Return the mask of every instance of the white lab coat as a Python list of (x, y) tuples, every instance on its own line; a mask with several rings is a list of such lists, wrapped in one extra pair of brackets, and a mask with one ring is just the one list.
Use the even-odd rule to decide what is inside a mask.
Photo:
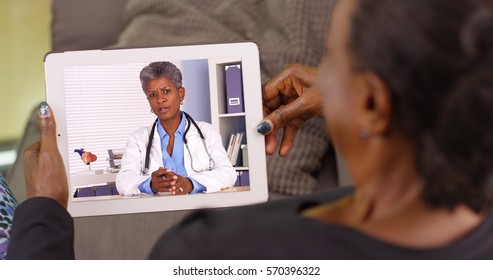
[[(208, 172), (209, 166), (209, 157), (198, 132), (195, 126), (192, 123), (186, 137), (188, 142), (189, 153), (184, 143), (184, 162), (188, 177), (192, 178), (207, 188), (207, 193), (216, 192), (223, 188), (233, 186), (236, 180), (236, 172), (231, 163), (223, 146), (220, 135), (209, 123), (201, 122), (197, 122), (205, 138), (205, 143), (211, 156), (214, 161), (212, 164), (212, 170)], [(148, 176), (141, 174), (145, 164), (146, 151), (149, 135), (153, 125), (141, 128), (134, 132), (129, 138), (123, 159), (120, 172), (116, 175), (116, 186), (119, 193), (125, 195), (132, 195), (141, 193), (138, 187), (141, 183), (149, 178), (154, 171), (163, 166), (160, 138), (156, 126), (150, 155)], [(192, 167), (192, 158), (193, 160), (193, 170)]]

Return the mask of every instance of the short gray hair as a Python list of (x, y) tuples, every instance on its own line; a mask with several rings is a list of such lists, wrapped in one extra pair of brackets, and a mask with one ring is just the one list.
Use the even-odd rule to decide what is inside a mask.
[(149, 81), (162, 77), (169, 79), (178, 89), (182, 87), (182, 74), (180, 70), (172, 63), (168, 61), (156, 61), (158, 62), (153, 62), (143, 68), (140, 73), (140, 79), (142, 88), (145, 94), (146, 92), (146, 88)]

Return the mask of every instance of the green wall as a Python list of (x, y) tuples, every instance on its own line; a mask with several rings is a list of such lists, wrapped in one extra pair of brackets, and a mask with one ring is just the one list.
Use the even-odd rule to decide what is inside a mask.
[(20, 138), (31, 111), (45, 97), (43, 57), (50, 49), (51, 0), (0, 0), (0, 142), (16, 139)]

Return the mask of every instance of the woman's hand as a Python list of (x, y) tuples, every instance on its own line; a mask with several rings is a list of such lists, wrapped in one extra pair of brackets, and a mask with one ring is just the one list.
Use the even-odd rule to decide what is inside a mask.
[(53, 113), (46, 102), (40, 103), (40, 111), (38, 123), (40, 130), (40, 142), (34, 144), (27, 148), (24, 153), (24, 167), (27, 198), (38, 197), (46, 197), (51, 198), (60, 203), (63, 207), (67, 208), (68, 198), (68, 185), (67, 176), (62, 158), (57, 147), (56, 125)]
[(157, 170), (151, 174), (151, 189), (157, 192), (169, 192), (173, 195), (182, 195), (190, 193), (193, 189), (193, 185), (191, 181), (187, 178), (179, 175), (166, 168), (161, 167)]
[(187, 178), (182, 176), (176, 175), (179, 178), (176, 180), (176, 184), (172, 187), (172, 194), (175, 195), (185, 195), (190, 193), (193, 189), (193, 183)]
[(298, 130), (304, 123), (307, 120), (315, 116), (321, 115), (322, 109), (322, 101), (319, 92), (315, 89), (315, 85), (317, 77), (317, 68), (309, 67), (297, 64), (294, 64), (289, 66), (264, 85), (263, 90), (263, 102), (264, 118), (257, 128), (258, 133), (265, 134), (266, 152), (269, 156), (274, 153), (277, 145), (276, 140), (279, 129), (284, 128), (284, 131), (279, 153), (282, 156), (287, 156), (291, 149)]
[(172, 172), (171, 169), (168, 169), (161, 167), (159, 169), (151, 173), (151, 189), (156, 192), (171, 192), (172, 187), (176, 184), (176, 181), (178, 178), (175, 173)]

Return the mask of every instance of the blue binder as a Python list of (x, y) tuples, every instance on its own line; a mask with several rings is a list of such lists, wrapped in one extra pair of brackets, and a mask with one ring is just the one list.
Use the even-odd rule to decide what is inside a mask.
[(98, 196), (108, 196), (112, 195), (112, 189), (107, 185), (100, 185), (102, 186), (97, 186), (95, 189), (95, 195)]
[(240, 177), (239, 175), (240, 181), (240, 185), (243, 186), (250, 186), (249, 173), (249, 171), (244, 171), (240, 172)]
[(86, 187), (84, 188), (78, 188), (75, 196), (73, 197), (91, 197), (96, 195), (93, 187)]
[(243, 93), (241, 65), (229, 65), (225, 67), (225, 75), (226, 93), (227, 113), (240, 113), (244, 112)]

